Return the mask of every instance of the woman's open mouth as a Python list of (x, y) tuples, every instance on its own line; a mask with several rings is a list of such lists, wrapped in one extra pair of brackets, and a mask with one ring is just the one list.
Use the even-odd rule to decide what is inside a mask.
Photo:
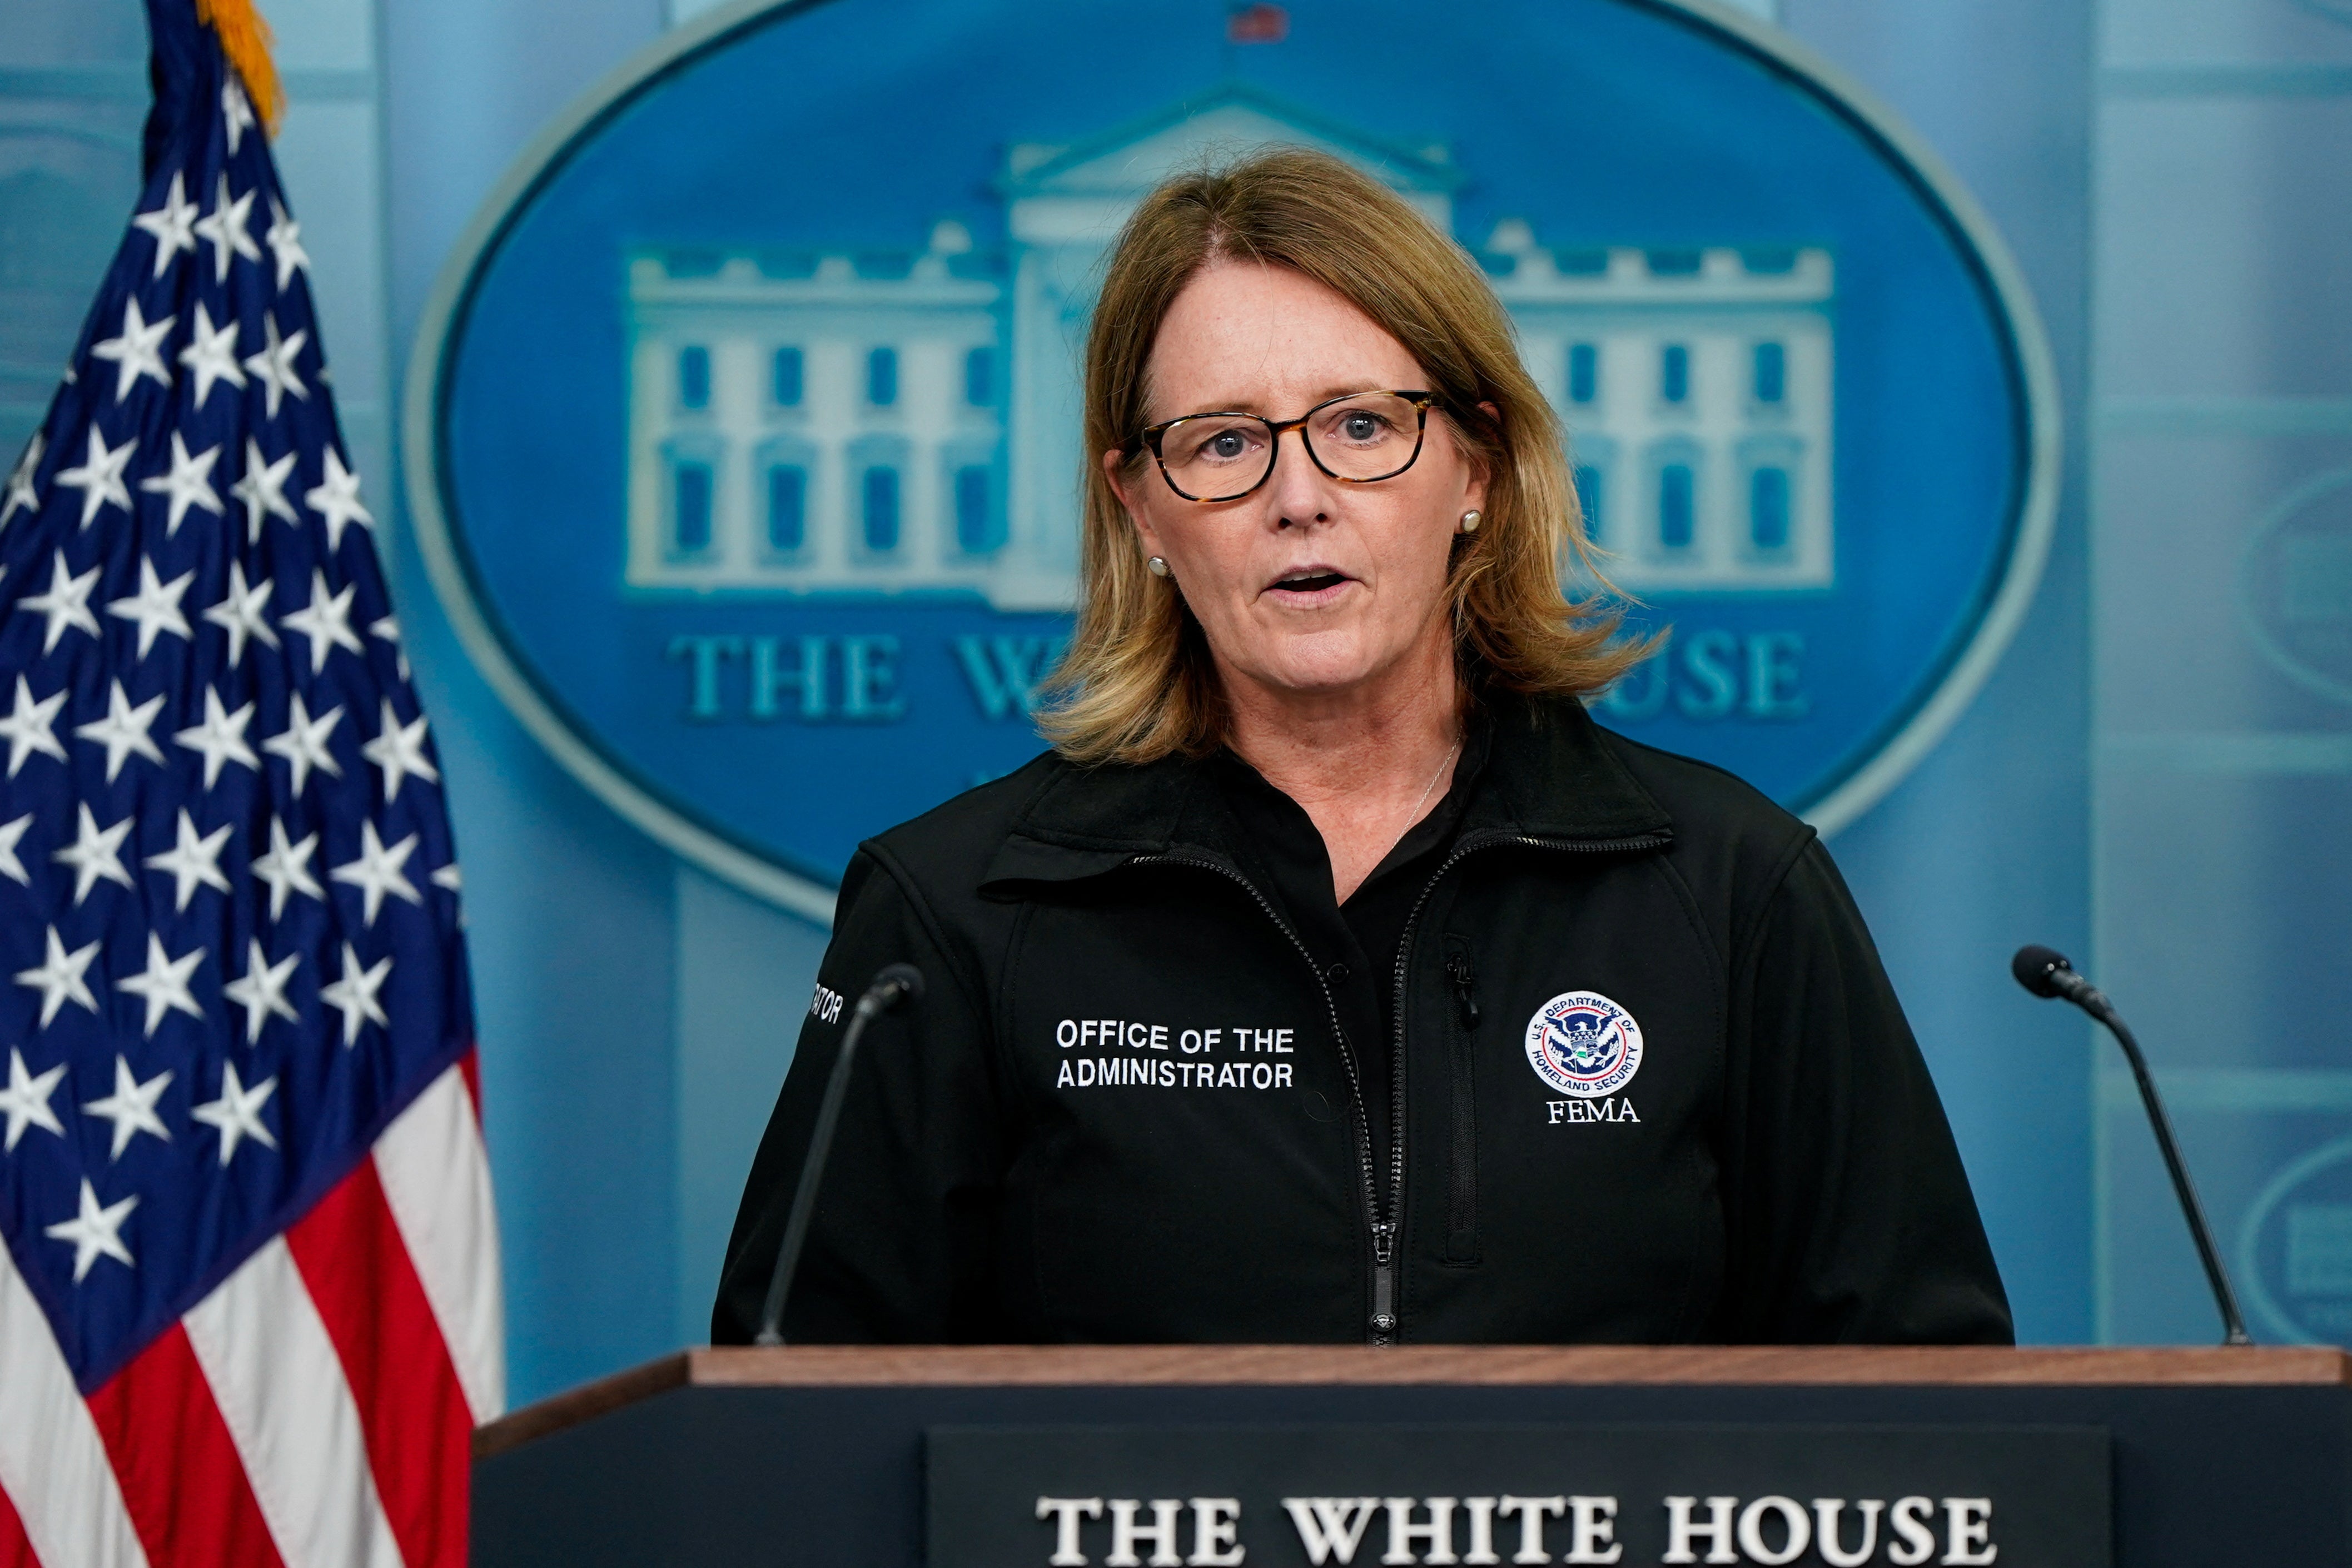
[(1328, 596), (1353, 580), (1345, 574), (1326, 567), (1316, 566), (1287, 572), (1269, 586), (1268, 591), (1293, 601), (1315, 600)]

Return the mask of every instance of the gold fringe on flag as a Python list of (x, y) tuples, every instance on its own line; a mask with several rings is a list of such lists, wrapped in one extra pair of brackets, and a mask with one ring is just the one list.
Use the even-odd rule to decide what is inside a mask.
[(226, 57), (244, 84), (247, 95), (268, 132), (276, 134), (286, 105), (283, 89), (270, 54), (273, 36), (252, 0), (194, 0), (197, 16), (215, 31)]

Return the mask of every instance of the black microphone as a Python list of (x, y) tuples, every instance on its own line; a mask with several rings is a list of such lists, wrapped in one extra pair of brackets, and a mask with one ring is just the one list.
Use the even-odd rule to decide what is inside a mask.
[(856, 1003), (825, 1089), (769, 1286), (755, 1343), (768, 1347), (784, 1343), (781, 1329), (784, 1307), (813, 1217), (816, 1195), (835, 1132), (858, 1044), (869, 1021), (904, 1001), (919, 1000), (926, 986), (920, 971), (909, 964), (895, 963), (881, 969)]
[(2021, 985), (2038, 997), (2066, 998), (2100, 1021), (2114, 1036), (2127, 1058), (2225, 1328), (2224, 1344), (2247, 1346), (2253, 1343), (2245, 1330), (2234, 1295), (2151, 1073), (2137, 1040), (2108, 998), (2071, 966), (2067, 957), (2046, 946), (2031, 945), (2019, 949), (2012, 958), (2012, 974)]

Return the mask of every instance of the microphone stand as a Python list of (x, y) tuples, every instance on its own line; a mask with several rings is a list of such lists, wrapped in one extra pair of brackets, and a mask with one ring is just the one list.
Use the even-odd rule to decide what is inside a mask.
[(2103, 996), (2100, 1006), (2084, 1008), (2111, 1032), (2126, 1056), (2179, 1202), (2189, 1220), (2192, 1238), (2225, 1327), (2225, 1345), (2249, 1345), (2253, 1343), (2243, 1325), (2240, 1310), (2147, 1063), (2132, 1032)]
[(766, 1347), (784, 1344), (781, 1327), (784, 1307), (813, 1218), (816, 1196), (838, 1123), (857, 1049), (869, 1022), (904, 999), (919, 998), (923, 989), (923, 976), (910, 965), (895, 964), (883, 968), (856, 1005), (826, 1085), (770, 1283), (754, 1343)]
[(2075, 1004), (2106, 1028), (2119, 1044), (2127, 1060), (2225, 1328), (2224, 1345), (2250, 1345), (2254, 1343), (2245, 1329), (2234, 1294), (2150, 1070), (2137, 1040), (2105, 995), (2073, 968), (2067, 958), (2046, 947), (2030, 946), (2021, 949), (2012, 961), (2012, 975), (2028, 989), (2040, 997), (2061, 997)]

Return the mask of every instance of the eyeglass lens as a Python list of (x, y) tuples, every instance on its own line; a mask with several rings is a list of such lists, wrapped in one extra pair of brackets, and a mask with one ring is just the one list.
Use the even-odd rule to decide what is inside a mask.
[[(1359, 482), (1391, 477), (1412, 465), (1422, 439), (1422, 409), (1412, 400), (1376, 391), (1338, 400), (1311, 411), (1302, 429), (1314, 459), (1333, 476)], [(1276, 459), (1276, 438), (1268, 421), (1252, 414), (1213, 413), (1181, 418), (1168, 426), (1160, 437), (1160, 461), (1171, 483), (1181, 493), (1203, 500), (1232, 499), (1255, 489), (1270, 474)]]

